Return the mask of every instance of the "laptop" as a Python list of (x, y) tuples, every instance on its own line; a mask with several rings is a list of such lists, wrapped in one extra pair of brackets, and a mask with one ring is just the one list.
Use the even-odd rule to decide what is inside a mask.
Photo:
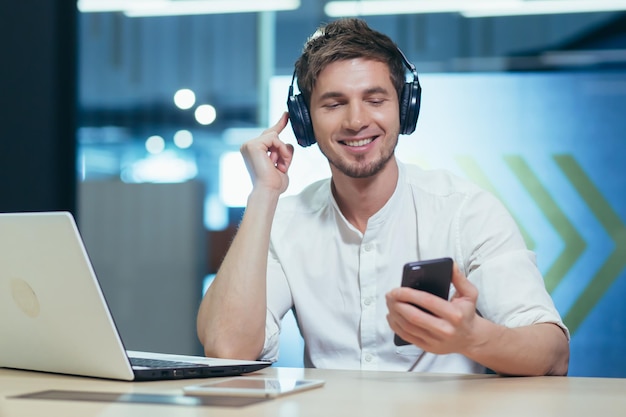
[(35, 213), (0, 213), (0, 367), (131, 381), (232, 376), (256, 371), (271, 365), (269, 362), (221, 359), (182, 355), (126, 351), (95, 274), (73, 216), (67, 212), (39, 212)]

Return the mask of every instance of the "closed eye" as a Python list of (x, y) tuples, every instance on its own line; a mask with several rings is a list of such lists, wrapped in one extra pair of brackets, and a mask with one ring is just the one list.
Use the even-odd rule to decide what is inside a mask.
[(368, 102), (373, 105), (378, 106), (382, 105), (383, 104), (388, 100), (384, 99), (369, 99)]
[(322, 104), (322, 106), (323, 108), (331, 110), (339, 107), (344, 104), (342, 102), (338, 102), (334, 101), (336, 102), (331, 102)]

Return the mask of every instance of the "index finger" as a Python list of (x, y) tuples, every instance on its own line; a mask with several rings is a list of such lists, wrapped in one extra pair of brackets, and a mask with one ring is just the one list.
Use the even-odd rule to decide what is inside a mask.
[(288, 112), (283, 112), (280, 119), (278, 121), (275, 125), (270, 127), (263, 132), (263, 134), (270, 133), (274, 133), (279, 134), (286, 127), (288, 120)]

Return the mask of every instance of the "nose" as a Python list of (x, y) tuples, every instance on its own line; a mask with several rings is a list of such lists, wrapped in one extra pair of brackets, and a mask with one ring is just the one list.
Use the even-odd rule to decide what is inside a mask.
[(367, 112), (362, 103), (358, 102), (359, 103), (350, 103), (347, 107), (346, 115), (344, 121), (344, 128), (348, 130), (355, 131), (359, 131), (366, 127), (368, 123), (368, 119)]

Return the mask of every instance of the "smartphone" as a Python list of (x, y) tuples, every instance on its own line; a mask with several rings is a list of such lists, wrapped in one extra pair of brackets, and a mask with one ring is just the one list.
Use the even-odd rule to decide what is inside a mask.
[[(449, 258), (440, 258), (422, 261), (411, 262), (404, 265), (403, 269), (401, 286), (408, 287), (428, 292), (447, 300), (448, 299), (452, 276), (453, 259)], [(395, 334), (394, 339), (395, 345), (400, 346), (410, 344)], [(416, 305), (416, 307), (422, 310), (430, 313), (429, 311)]]
[(222, 396), (259, 397), (271, 398), (323, 386), (325, 381), (321, 380), (308, 379), (264, 377), (252, 377), (240, 376), (237, 377), (196, 385), (187, 386), (183, 388), (185, 395), (200, 396)]

